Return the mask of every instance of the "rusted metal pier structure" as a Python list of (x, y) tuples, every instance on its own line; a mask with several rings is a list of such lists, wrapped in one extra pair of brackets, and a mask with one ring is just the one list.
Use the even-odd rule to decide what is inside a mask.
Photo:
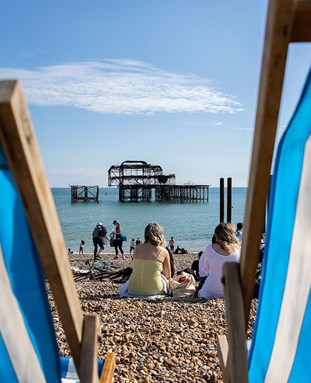
[(209, 194), (209, 185), (161, 185), (155, 187), (155, 200), (159, 201), (176, 202), (208, 202)]
[(119, 189), (119, 200), (122, 202), (149, 202), (153, 200), (153, 194), (155, 201), (166, 202), (208, 202), (209, 194), (209, 185), (175, 185), (175, 174), (164, 174), (161, 166), (157, 165), (151, 165), (144, 161), (125, 161), (120, 165), (112, 165), (108, 171), (108, 186), (117, 186)]
[(71, 188), (71, 203), (75, 203), (80, 202), (84, 203), (92, 201), (99, 203), (99, 187), (98, 185), (94, 186), (76, 185), (72, 185)]

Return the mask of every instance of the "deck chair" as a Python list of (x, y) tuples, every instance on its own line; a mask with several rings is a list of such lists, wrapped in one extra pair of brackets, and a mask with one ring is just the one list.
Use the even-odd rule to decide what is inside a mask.
[[(0, 81), (0, 382), (61, 382), (61, 376), (84, 382), (99, 382), (98, 365), (102, 371), (100, 382), (113, 382), (114, 362), (114, 353), (107, 353), (104, 366), (97, 358), (98, 346), (99, 321), (96, 315), (83, 315), (70, 268), (63, 238), (51, 192), (47, 182), (30, 118), (20, 85), (17, 81)], [(46, 280), (48, 281), (71, 352), (72, 360), (60, 359), (46, 287)], [(61, 371), (61, 366), (65, 367), (66, 373)], [(73, 375), (75, 369), (78, 376)]]
[[(228, 333), (228, 339), (223, 335), (218, 335), (218, 352), (225, 382), (256, 383), (311, 382), (310, 334), (311, 316), (310, 286), (311, 282), (311, 94), (311, 71), (307, 76), (306, 83), (296, 110), (278, 146), (276, 154), (274, 170), (270, 185), (270, 171), (272, 162), (288, 46), (290, 42), (311, 41), (311, 1), (277, 0), (270, 0), (269, 4), (254, 138), (243, 230), (243, 238), (240, 264), (225, 264), (224, 269), (225, 298)], [(267, 201), (269, 201), (263, 269), (256, 318), (249, 352), (247, 348), (246, 337), (259, 255), (260, 240), (264, 225)]]

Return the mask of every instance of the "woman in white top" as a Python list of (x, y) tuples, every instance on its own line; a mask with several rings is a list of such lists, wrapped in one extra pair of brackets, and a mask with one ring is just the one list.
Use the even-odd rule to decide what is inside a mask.
[(240, 242), (236, 236), (235, 227), (229, 223), (221, 223), (215, 228), (214, 237), (214, 243), (208, 246), (205, 250), (200, 259), (200, 270), (204, 270), (204, 272), (208, 274), (208, 276), (204, 283), (203, 287), (198, 292), (198, 297), (207, 299), (220, 298), (224, 298), (224, 289), (221, 280), (223, 273), (223, 265), (227, 262), (239, 262), (240, 256)]

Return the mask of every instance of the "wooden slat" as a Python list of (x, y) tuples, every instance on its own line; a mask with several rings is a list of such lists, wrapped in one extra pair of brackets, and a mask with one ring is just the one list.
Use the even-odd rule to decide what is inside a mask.
[(228, 332), (228, 341), (229, 347), (225, 377), (225, 382), (236, 383), (244, 383), (248, 382), (247, 350), (246, 349), (243, 298), (240, 280), (239, 265), (236, 263), (226, 263), (223, 270), (224, 276), (224, 284), (225, 296), (226, 312)]
[(99, 380), (98, 375), (98, 362), (97, 358), (98, 352), (98, 335), (100, 327), (99, 322), (97, 315), (86, 315), (84, 318), (83, 335), (82, 342), (81, 359), (80, 366), (78, 370), (81, 383), (98, 383)]
[(226, 375), (227, 371), (228, 354), (229, 348), (227, 339), (225, 335), (218, 335), (217, 338), (217, 350), (221, 368), (222, 370), (223, 376), (223, 380), (226, 381), (228, 379)]
[(115, 360), (115, 353), (111, 352), (108, 352), (106, 356), (104, 365), (102, 373), (100, 379), (100, 383), (112, 383), (114, 380)]
[(291, 37), (292, 42), (311, 42), (311, 0), (299, 0), (295, 2), (294, 13), (294, 18)]
[(243, 231), (243, 238), (240, 263), (241, 267), (241, 277), (244, 299), (245, 333), (247, 326), (251, 302), (253, 294), (255, 274), (258, 261), (260, 240), (264, 223), (265, 211), (269, 188), (271, 166), (273, 155), (280, 103), (288, 46), (290, 40), (294, 5), (292, 0), (271, 0), (269, 4), (264, 47), (256, 121), (251, 162)]
[(83, 316), (68, 259), (62, 233), (51, 192), (47, 182), (41, 158), (28, 111), (21, 87), (17, 81), (0, 81), (0, 138), (5, 154), (24, 205), (30, 228), (41, 259), (45, 274), (49, 282), (76, 366), (80, 363)]

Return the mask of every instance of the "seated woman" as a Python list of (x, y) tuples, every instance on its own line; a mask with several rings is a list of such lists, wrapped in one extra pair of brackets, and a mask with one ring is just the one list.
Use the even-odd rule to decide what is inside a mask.
[(224, 289), (221, 280), (222, 276), (223, 264), (227, 262), (239, 262), (240, 256), (240, 242), (236, 235), (234, 226), (229, 223), (221, 223), (215, 228), (213, 244), (207, 246), (200, 259), (200, 266), (204, 267), (208, 271), (208, 275), (202, 287), (198, 292), (198, 297), (207, 299), (220, 298), (224, 298)]
[(167, 293), (168, 283), (171, 276), (170, 259), (168, 251), (165, 248), (165, 241), (163, 233), (163, 228), (159, 225), (155, 223), (149, 223), (145, 229), (145, 243), (137, 246), (134, 251), (132, 264), (133, 270), (128, 283), (128, 295), (141, 296), (161, 295)]
[(197, 259), (192, 262), (191, 269), (194, 276), (197, 281), (198, 281), (200, 277), (199, 276), (199, 262), (201, 255), (202, 257), (203, 251), (200, 251), (198, 254), (198, 259)]

